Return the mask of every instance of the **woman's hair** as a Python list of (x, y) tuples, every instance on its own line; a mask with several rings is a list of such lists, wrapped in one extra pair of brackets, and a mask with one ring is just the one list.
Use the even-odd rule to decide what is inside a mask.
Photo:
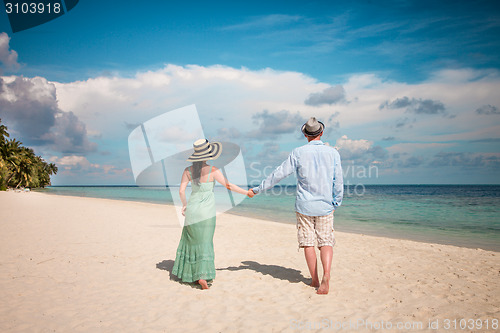
[(194, 182), (198, 185), (200, 185), (201, 171), (201, 169), (204, 163), (205, 162), (201, 161), (199, 162), (193, 162), (192, 169), (192, 182)]

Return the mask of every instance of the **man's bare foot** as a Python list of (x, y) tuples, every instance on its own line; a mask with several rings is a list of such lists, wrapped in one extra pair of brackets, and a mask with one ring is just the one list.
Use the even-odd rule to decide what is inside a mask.
[(323, 277), (323, 279), (319, 288), (317, 292), (317, 294), (324, 294), (324, 295), (328, 294), (329, 290), (329, 277)]
[(198, 282), (201, 286), (203, 290), (208, 289), (209, 289), (209, 287), (206, 280), (204, 280), (200, 279), (199, 281), (198, 279)]

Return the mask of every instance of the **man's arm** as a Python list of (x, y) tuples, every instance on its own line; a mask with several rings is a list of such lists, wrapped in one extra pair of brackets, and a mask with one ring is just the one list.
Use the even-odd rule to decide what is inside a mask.
[(334, 168), (333, 191), (333, 202), (334, 209), (341, 205), (343, 197), (344, 188), (343, 183), (343, 173), (342, 169), (340, 156), (336, 149), (335, 151)]
[(273, 187), (274, 186), (283, 179), (285, 178), (295, 171), (296, 165), (294, 152), (292, 152), (284, 162), (279, 166), (264, 180), (262, 182), (258, 187), (254, 187), (252, 190), (255, 194), (259, 193)]

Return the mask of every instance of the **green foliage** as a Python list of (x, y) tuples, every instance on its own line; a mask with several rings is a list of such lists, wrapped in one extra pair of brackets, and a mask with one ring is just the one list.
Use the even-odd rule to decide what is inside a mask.
[(32, 188), (43, 187), (50, 185), (50, 175), (56, 174), (58, 170), (57, 166), (53, 163), (46, 163), (40, 156), (36, 156), (33, 149), (22, 146), (21, 142), (14, 139), (7, 139), (9, 136), (6, 125), (1, 125), (1, 118), (0, 120), (0, 190), (6, 190), (7, 187), (28, 187)]

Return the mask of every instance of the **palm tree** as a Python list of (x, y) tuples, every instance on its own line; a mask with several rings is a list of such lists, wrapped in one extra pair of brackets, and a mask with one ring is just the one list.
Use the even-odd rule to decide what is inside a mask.
[(6, 144), (2, 148), (2, 156), (4, 160), (7, 165), (7, 169), (9, 170), (9, 176), (7, 180), (7, 184), (9, 184), (11, 179), (20, 172), (19, 166), (21, 151), (21, 142), (14, 139), (6, 141)]
[(8, 171), (7, 166), (1, 154), (0, 155), (0, 191), (6, 190), (7, 186), (6, 179), (7, 179)]
[(33, 180), (34, 185), (32, 186), (39, 187), (44, 187), (51, 184), (50, 179), (50, 175), (56, 174), (58, 170), (57, 166), (53, 163), (46, 163), (41, 157), (37, 156), (35, 157), (37, 158), (36, 165), (36, 175)]
[(0, 145), (1, 145), (6, 141), (6, 137), (9, 137), (9, 133), (7, 132), (7, 128), (6, 126), (1, 124), (1, 117), (0, 119)]
[(21, 153), (18, 157), (18, 173), (16, 177), (19, 181), (16, 186), (18, 189), (21, 185), (24, 187), (31, 187), (32, 185), (33, 178), (35, 171), (33, 160), (34, 154), (32, 150), (23, 146)]
[(48, 163), (50, 164), (46, 164), (46, 168), (45, 170), (49, 175), (53, 175), (57, 174), (58, 170), (58, 167), (53, 163)]
[(9, 137), (6, 126), (1, 124), (1, 118), (0, 121), (0, 190), (5, 190), (7, 187), (7, 182), (6, 182), (8, 175), (8, 171), (7, 164), (4, 157), (3, 152), (6, 140), (6, 137)]
[(0, 190), (4, 190), (9, 186), (17, 188), (21, 186), (28, 187), (42, 187), (50, 185), (50, 175), (56, 174), (58, 170), (57, 166), (53, 163), (47, 163), (39, 156), (35, 155), (33, 149), (22, 146), (21, 142), (15, 139), (5, 139), (9, 136), (6, 125), (0, 125)]

